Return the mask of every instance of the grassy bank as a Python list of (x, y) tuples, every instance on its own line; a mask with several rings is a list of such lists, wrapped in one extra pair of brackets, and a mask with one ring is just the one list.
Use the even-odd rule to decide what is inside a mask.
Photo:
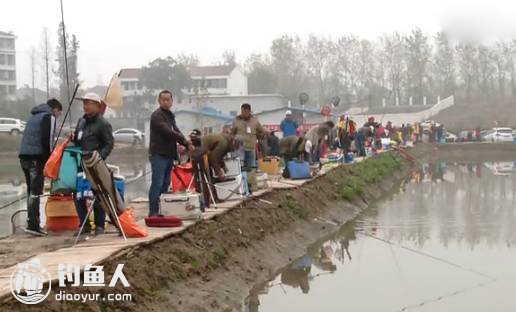
[[(234, 208), (210, 221), (202, 222), (186, 230), (183, 234), (169, 237), (153, 244), (125, 250), (104, 263), (107, 282), (118, 263), (125, 263), (124, 272), (131, 284), (130, 290), (119, 287), (114, 289), (93, 287), (77, 288), (53, 288), (52, 293), (44, 304), (35, 306), (22, 305), (10, 300), (4, 305), (8, 310), (59, 311), (66, 310), (89, 311), (107, 311), (123, 310), (132, 311), (155, 310), (180, 311), (231, 311), (239, 306), (248, 289), (258, 281), (266, 279), (272, 272), (303, 253), (305, 247), (319, 237), (335, 231), (336, 227), (317, 220), (330, 220), (336, 224), (343, 224), (367, 207), (367, 203), (378, 198), (401, 178), (408, 167), (407, 162), (392, 153), (386, 153), (357, 164), (341, 166), (299, 188), (287, 190), (275, 190), (262, 196), (263, 201), (253, 198), (246, 201), (238, 208)], [(53, 299), (56, 290), (71, 293), (132, 293), (132, 302), (109, 303), (105, 301), (81, 303), (75, 302), (57, 302)]]

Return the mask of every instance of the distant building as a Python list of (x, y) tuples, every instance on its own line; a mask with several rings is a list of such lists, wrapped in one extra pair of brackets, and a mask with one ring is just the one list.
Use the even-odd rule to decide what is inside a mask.
[(193, 88), (188, 93), (191, 95), (202, 93), (209, 95), (219, 95), (242, 96), (248, 95), (248, 82), (243, 70), (240, 66), (230, 66), (225, 65), (221, 66), (199, 66), (191, 67), (190, 70), (191, 77), (193, 81)]
[(16, 65), (15, 54), (16, 56), (15, 41), (16, 37), (14, 34), (0, 31), (0, 97), (6, 97), (12, 99), (16, 98)]
[[(180, 103), (176, 103), (176, 108), (191, 112), (205, 111), (210, 110), (217, 111), (224, 115), (233, 117), (240, 114), (240, 106), (244, 103), (250, 103), (255, 113), (279, 108), (285, 105), (282, 95), (276, 94), (248, 94), (247, 85), (247, 78), (244, 72), (240, 66), (223, 66), (195, 66), (190, 68), (190, 74), (193, 81), (193, 85), (191, 89), (183, 91), (185, 95)], [(142, 96), (146, 90), (140, 80), (142, 68), (125, 68), (120, 70), (119, 78), (122, 85), (124, 99), (124, 103), (130, 103), (134, 106), (145, 100)], [(156, 108), (156, 100), (151, 103), (144, 103), (138, 104), (150, 111)]]
[(123, 96), (142, 95), (144, 91), (144, 89), (140, 80), (140, 75), (143, 69), (139, 68), (126, 68), (120, 70), (119, 77), (122, 86), (123, 92)]
[(187, 135), (194, 129), (198, 129), (204, 134), (222, 132), (224, 126), (231, 125), (234, 117), (228, 115), (210, 108), (204, 108), (200, 110), (194, 110), (178, 107), (174, 112), (178, 126), (185, 135)]

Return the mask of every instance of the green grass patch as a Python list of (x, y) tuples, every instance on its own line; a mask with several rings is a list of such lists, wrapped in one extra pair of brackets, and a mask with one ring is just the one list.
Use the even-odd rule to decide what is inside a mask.
[(306, 207), (305, 207), (294, 198), (288, 195), (287, 196), (286, 205), (293, 213), (293, 214), (302, 219), (306, 219), (308, 216), (308, 211)]
[(391, 154), (383, 154), (376, 157), (368, 159), (347, 168), (348, 172), (337, 171), (328, 173), (328, 177), (331, 182), (338, 197), (344, 200), (350, 201), (363, 195), (367, 186), (381, 182), (386, 177), (401, 167), (401, 160), (397, 157)]

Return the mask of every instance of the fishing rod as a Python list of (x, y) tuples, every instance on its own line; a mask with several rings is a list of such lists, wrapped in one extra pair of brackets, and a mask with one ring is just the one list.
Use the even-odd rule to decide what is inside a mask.
[[(63, 120), (60, 127), (58, 132), (56, 138), (59, 138), (61, 134), (63, 127), (66, 121), (66, 120), (70, 114), (71, 108), (75, 99), (76, 95), (80, 85), (78, 84), (76, 84), (72, 97), (69, 103), (68, 102), (68, 107)], [(57, 140), (54, 140), (53, 146), (53, 150), (54, 149), (57, 143)]]
[(60, 5), (62, 22), (61, 23), (62, 27), (63, 45), (65, 72), (66, 83), (67, 89), (67, 99), (69, 103), (70, 101), (70, 90), (69, 75), (68, 71), (67, 50), (67, 45), (66, 30), (65, 26), (64, 15), (63, 0), (60, 0)]
[[(79, 84), (76, 84), (72, 97), (70, 97), (70, 86), (68, 66), (67, 47), (67, 37), (64, 17), (64, 13), (63, 0), (60, 0), (61, 18), (62, 18), (61, 23), (62, 28), (63, 48), (64, 63), (65, 71), (66, 91), (67, 99), (68, 103), (68, 107), (61, 125), (56, 138), (60, 137), (63, 127), (69, 115), (70, 115), (70, 126), (71, 124), (71, 108), (79, 87)], [(53, 144), (53, 150), (57, 143), (56, 139)]]
[(408, 247), (393, 242), (376, 236), (365, 233), (357, 232), (360, 234), (373, 239), (377, 240), (386, 244), (399, 247), (406, 250), (420, 255), (429, 258), (449, 265), (454, 267), (483, 277), (488, 279), (492, 281), (496, 281), (496, 278), (475, 270), (473, 269), (467, 268), (463, 266), (439, 257)]

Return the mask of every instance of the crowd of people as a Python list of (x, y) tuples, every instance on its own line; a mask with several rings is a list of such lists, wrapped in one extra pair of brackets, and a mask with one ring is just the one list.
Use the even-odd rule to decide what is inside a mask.
[[(405, 144), (422, 140), (423, 128), (419, 123), (396, 126), (389, 121), (384, 125), (371, 117), (361, 127), (348, 115), (341, 115), (336, 122), (329, 120), (308, 129), (298, 123), (290, 110), (286, 111), (284, 120), (280, 123), (281, 138), (273, 131), (267, 131), (253, 114), (251, 105), (247, 103), (241, 104), (241, 112), (234, 120), (228, 131), (204, 135), (198, 130), (194, 130), (187, 136), (178, 128), (172, 108), (174, 101), (172, 91), (164, 90), (157, 97), (159, 106), (150, 116), (150, 131), (149, 158), (152, 174), (149, 192), (149, 216), (160, 215), (159, 204), (160, 196), (169, 191), (171, 180), (171, 171), (180, 158), (179, 151), (183, 149), (198, 171), (195, 175), (195, 183), (198, 188), (213, 190), (213, 184), (225, 180), (225, 157), (230, 153), (238, 154), (244, 170), (257, 168), (257, 158), (272, 157), (281, 157), (286, 162), (295, 159), (307, 162), (311, 164), (318, 163), (331, 151), (343, 154), (353, 153), (360, 158), (383, 148), (385, 139), (394, 144)], [(34, 108), (23, 135), (19, 155), (21, 166), (25, 174), (28, 193), (28, 216), (26, 232), (36, 235), (46, 234), (40, 227), (39, 212), (39, 199), (43, 192), (43, 169), (52, 151), (56, 129), (56, 118), (62, 113), (62, 105), (54, 98)], [(97, 153), (104, 162), (112, 151), (114, 144), (111, 125), (103, 116), (105, 104), (97, 94), (87, 94), (82, 98), (84, 114), (77, 124), (74, 133), (70, 134), (70, 139), (76, 146), (80, 146), (83, 154)], [(95, 203), (93, 208), (95, 217), (95, 234), (103, 234), (106, 214), (99, 204)], [(427, 130), (430, 142), (439, 141), (445, 135), (444, 127), (431, 125)], [(87, 216), (87, 208), (85, 202), (78, 202), (77, 211), (82, 223)], [(86, 226), (82, 231), (89, 232), (90, 228)]]

